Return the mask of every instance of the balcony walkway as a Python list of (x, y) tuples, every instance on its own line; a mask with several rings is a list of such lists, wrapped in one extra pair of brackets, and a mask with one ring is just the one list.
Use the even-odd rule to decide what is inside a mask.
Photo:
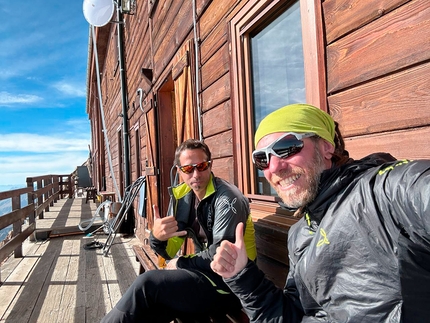
[(104, 243), (107, 237), (102, 231), (91, 237), (87, 237), (83, 234), (77, 234), (73, 232), (81, 220), (91, 218), (98, 205), (91, 200), (85, 203), (85, 198), (65, 198), (56, 202), (44, 216), (44, 219), (37, 219), (36, 224), (38, 231), (42, 229), (52, 229), (49, 239), (31, 242), (27, 239), (23, 245), (23, 258), (10, 257), (0, 267), (1, 272), (0, 299), (0, 323), (19, 323), (35, 322), (46, 323), (50, 322), (91, 323), (97, 323), (116, 303), (138, 274), (139, 266), (131, 246), (140, 242), (135, 238), (125, 238), (118, 234), (107, 256), (103, 256), (102, 249), (85, 250), (83, 246), (95, 240)]

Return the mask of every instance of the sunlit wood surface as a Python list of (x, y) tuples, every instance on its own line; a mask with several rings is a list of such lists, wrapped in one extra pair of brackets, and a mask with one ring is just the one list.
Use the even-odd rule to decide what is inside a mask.
[[(24, 258), (17, 258), (11, 257), (0, 266), (1, 271), (0, 300), (0, 322), (17, 323), (36, 322), (45, 323), (50, 322), (91, 323), (100, 322), (101, 318), (113, 307), (138, 274), (139, 264), (135, 259), (132, 249), (132, 245), (138, 243), (138, 239), (123, 237), (118, 233), (107, 257), (103, 255), (102, 249), (85, 250), (84, 245), (95, 240), (104, 243), (107, 237), (102, 231), (89, 237), (72, 229), (79, 224), (81, 220), (91, 218), (98, 205), (92, 201), (85, 202), (85, 198), (66, 199), (58, 200), (45, 214), (43, 219), (36, 222), (38, 231), (47, 228), (61, 229), (65, 227), (73, 230), (60, 231), (52, 230), (51, 237), (43, 241), (25, 241), (23, 248)], [(55, 236), (55, 232), (72, 232), (70, 233), (61, 233)]]

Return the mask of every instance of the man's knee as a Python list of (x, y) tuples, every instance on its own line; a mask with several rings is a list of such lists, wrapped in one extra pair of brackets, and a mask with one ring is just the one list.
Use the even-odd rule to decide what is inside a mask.
[(150, 270), (138, 276), (124, 294), (120, 300), (117, 305), (120, 310), (130, 309), (130, 307), (134, 307), (138, 304), (143, 306), (142, 302), (145, 302), (145, 298), (149, 297), (149, 292), (156, 287), (151, 277)]

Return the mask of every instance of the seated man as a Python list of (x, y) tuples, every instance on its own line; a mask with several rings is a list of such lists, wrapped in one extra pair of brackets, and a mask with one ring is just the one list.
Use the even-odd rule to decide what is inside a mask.
[(289, 272), (284, 289), (278, 289), (272, 282), (268, 281), (254, 263), (248, 261), (241, 237), (242, 224), (238, 224), (236, 243), (222, 242), (211, 264), (213, 270), (223, 276), (233, 292), (238, 295), (251, 322), (394, 322), (430, 322), (430, 206), (430, 160), (396, 160), (388, 153), (375, 153), (358, 160), (350, 159), (337, 124), (330, 115), (315, 107), (305, 104), (293, 104), (272, 112), (262, 120), (255, 134), (255, 150), (252, 155), (255, 166), (263, 172), (266, 179), (282, 199), (284, 207), (294, 210), (300, 219), (288, 232)]
[[(240, 302), (224, 283), (222, 278), (213, 272), (210, 265), (217, 248), (223, 240), (234, 242), (237, 223), (243, 223), (245, 227), (244, 239), (248, 258), (254, 261), (256, 257), (256, 249), (253, 224), (250, 214), (248, 199), (244, 197), (237, 187), (214, 175), (211, 171), (212, 164), (211, 153), (207, 145), (197, 140), (191, 139), (184, 142), (176, 149), (175, 162), (184, 182), (171, 189), (172, 199), (171, 207), (173, 216), (159, 217), (158, 208), (154, 207), (154, 223), (150, 238), (151, 247), (160, 255), (166, 259), (171, 259), (166, 268), (171, 270), (154, 270), (140, 274), (113, 309), (102, 319), (102, 323), (125, 322), (169, 322), (178, 317), (191, 317), (196, 315), (225, 312), (241, 308)], [(187, 237), (191, 237), (195, 246), (196, 254), (174, 258)]]

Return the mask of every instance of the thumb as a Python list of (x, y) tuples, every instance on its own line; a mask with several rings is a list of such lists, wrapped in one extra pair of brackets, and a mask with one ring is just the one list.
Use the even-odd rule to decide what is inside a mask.
[(241, 222), (237, 224), (236, 231), (236, 239), (235, 244), (237, 248), (242, 249), (244, 246), (244, 236), (243, 234), (244, 224)]
[(159, 209), (157, 205), (153, 204), (155, 205), (152, 205), (154, 215), (154, 219), (159, 219), (160, 217), (159, 213)]

